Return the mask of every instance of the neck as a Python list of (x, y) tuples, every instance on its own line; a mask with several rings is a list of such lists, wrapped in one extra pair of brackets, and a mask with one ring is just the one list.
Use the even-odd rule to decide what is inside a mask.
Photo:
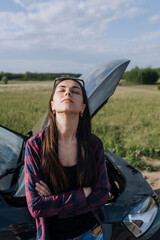
[(73, 142), (76, 138), (77, 129), (79, 120), (79, 115), (75, 114), (70, 114), (58, 113), (60, 114), (56, 114), (56, 122), (58, 133), (58, 139), (59, 143), (62, 142), (68, 144)]

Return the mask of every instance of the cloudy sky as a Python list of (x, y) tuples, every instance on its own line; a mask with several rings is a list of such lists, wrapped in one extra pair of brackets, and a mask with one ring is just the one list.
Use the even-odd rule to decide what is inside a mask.
[(153, 67), (160, 67), (160, 0), (5, 0), (0, 2), (0, 71), (9, 72), (24, 72), (28, 71), (35, 72), (66, 72), (83, 73), (89, 70), (94, 66), (101, 63), (116, 59), (131, 59), (129, 69), (135, 66), (144, 67), (150, 66)]

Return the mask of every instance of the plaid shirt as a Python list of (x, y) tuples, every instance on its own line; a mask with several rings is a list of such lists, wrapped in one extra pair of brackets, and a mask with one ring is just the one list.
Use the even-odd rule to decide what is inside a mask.
[(50, 239), (48, 231), (47, 223), (46, 218), (57, 214), (61, 218), (66, 218), (92, 211), (94, 215), (100, 224), (105, 220), (104, 209), (104, 204), (107, 202), (109, 190), (109, 183), (107, 171), (105, 162), (104, 151), (103, 146), (101, 140), (97, 136), (93, 135), (95, 155), (97, 164), (98, 175), (98, 179), (96, 184), (92, 190), (91, 194), (86, 199), (83, 189), (73, 189), (69, 191), (63, 192), (59, 194), (55, 194), (45, 197), (41, 197), (35, 189), (35, 184), (41, 180), (45, 181), (41, 173), (40, 162), (40, 154), (41, 144), (45, 133), (45, 129), (28, 140), (26, 145), (25, 156), (25, 184), (26, 196), (28, 208), (31, 214), (36, 221), (37, 233), (37, 239), (42, 240), (46, 240)]

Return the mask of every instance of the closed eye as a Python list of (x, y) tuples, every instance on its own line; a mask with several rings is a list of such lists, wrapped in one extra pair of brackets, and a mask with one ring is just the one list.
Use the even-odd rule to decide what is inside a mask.
[[(81, 91), (79, 87), (74, 86), (69, 90), (73, 93), (76, 94), (81, 95)], [(66, 91), (66, 87), (62, 85), (61, 87), (61, 85), (59, 86), (58, 87), (57, 92), (65, 92)]]
[(65, 90), (66, 89), (62, 89), (57, 92), (64, 92)]
[(71, 92), (76, 94), (80, 94), (80, 92), (78, 91), (72, 90)]

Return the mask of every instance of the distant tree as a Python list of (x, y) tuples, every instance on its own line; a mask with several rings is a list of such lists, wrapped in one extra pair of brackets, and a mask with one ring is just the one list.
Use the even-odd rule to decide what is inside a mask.
[(141, 70), (142, 79), (142, 83), (145, 84), (155, 84), (158, 80), (159, 76), (157, 72), (158, 71), (153, 70), (153, 69), (149, 67)]
[(141, 77), (140, 74), (139, 76), (140, 70), (136, 65), (136, 67), (132, 69), (129, 71), (125, 72), (125, 74), (123, 76), (124, 79), (133, 83), (138, 84), (138, 78), (140, 81)]
[(160, 68), (155, 68), (154, 71), (155, 69), (158, 74), (159, 76), (159, 80), (160, 78)]
[(1, 82), (3, 75), (4, 77), (4, 72), (0, 72), (0, 80)]
[(25, 80), (31, 80), (32, 78), (32, 73), (28, 71), (29, 72), (26, 72), (24, 76), (25, 76)]
[(5, 75), (4, 77), (3, 75), (2, 80), (4, 83), (5, 84), (9, 83), (8, 82), (8, 79)]
[(33, 81), (46, 81), (50, 80), (52, 81), (56, 78), (61, 76), (70, 77), (68, 76), (72, 77), (77, 78), (81, 76), (81, 74), (67, 73), (38, 73), (34, 72), (34, 73), (27, 71), (29, 72), (23, 73), (14, 73), (4, 72), (0, 72), (0, 81), (1, 81), (3, 76), (6, 76), (8, 80), (15, 80), (22, 81), (26, 80)]

